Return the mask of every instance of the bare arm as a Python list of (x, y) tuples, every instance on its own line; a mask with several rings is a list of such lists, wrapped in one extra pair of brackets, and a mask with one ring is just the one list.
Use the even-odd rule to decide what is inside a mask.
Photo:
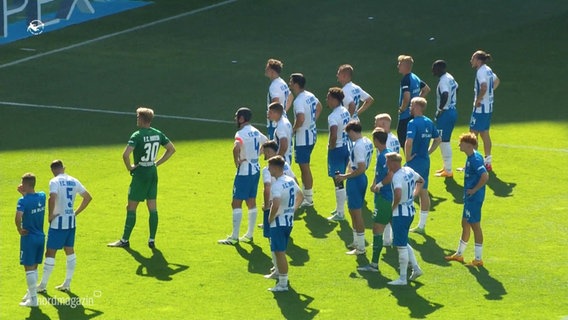
[(424, 180), (421, 176), (416, 182), (415, 189), (413, 192), (413, 196), (414, 198), (418, 196), (423, 188)]
[(276, 216), (277, 211), (278, 212), (281, 200), (280, 198), (274, 198), (272, 201), (271, 207), (270, 208), (269, 219), (269, 223), (272, 223), (274, 220)]
[(487, 83), (482, 83), (479, 91), (475, 101), (475, 107), (480, 107), (481, 103), (481, 102), (487, 91)]
[(295, 120), (293, 128), (292, 127), (294, 134), (296, 131), (296, 130), (302, 126), (305, 120), (305, 114), (303, 113), (297, 113), (295, 116)]
[(337, 134), (338, 128), (337, 126), (333, 126), (331, 127), (330, 128), (329, 139), (328, 146), (328, 150), (330, 150), (335, 149), (337, 140)]
[(78, 208), (76, 209), (75, 214), (76, 215), (78, 215), (80, 213), (88, 206), (92, 199), (92, 197), (88, 191), (83, 192), (85, 193), (80, 194), (82, 197), (82, 201)]
[(296, 192), (296, 195), (294, 207), (294, 211), (296, 211), (300, 206), (304, 199), (304, 197), (303, 193), (300, 188), (300, 190)]
[(162, 164), (168, 160), (176, 151), (175, 147), (172, 142), (169, 142), (165, 145), (166, 151), (162, 156), (161, 158), (156, 161), (155, 165), (158, 166)]
[(440, 136), (434, 139), (433, 139), (432, 143), (428, 151), (429, 154), (432, 154), (437, 148), (440, 144), (441, 142), (441, 138)]
[(402, 189), (398, 188), (396, 190), (395, 188), (393, 194), (392, 211), (393, 211), (396, 209), (400, 202), (402, 193)]
[(411, 154), (413, 146), (413, 139), (407, 137), (404, 148), (405, 152), (406, 162), (412, 161), (411, 160), (415, 157), (413, 156), (415, 155)]
[(410, 100), (410, 92), (407, 91), (403, 93), (403, 97), (402, 102), (398, 109), (398, 112), (399, 114), (404, 112), (407, 108), (409, 104)]
[(347, 108), (349, 112), (350, 116), (354, 116), (352, 115), (354, 114), (356, 110), (356, 106), (354, 102), (352, 101), (347, 107)]
[(55, 193), (50, 193), (50, 195), (48, 201), (48, 221), (51, 222), (56, 216), (54, 212), (56, 200), (57, 200), (58, 194), (54, 192)]
[(426, 97), (431, 90), (429, 86), (424, 82), (423, 81), (424, 87), (421, 88), (419, 96), (424, 98), (425, 97)]
[(447, 92), (443, 92), (440, 97), (440, 103), (437, 109), (439, 113), (442, 113), (444, 109), (443, 108), (446, 104), (448, 100), (449, 93)]
[(495, 78), (494, 76), (493, 89), (494, 90), (498, 89), (497, 88), (500, 84), (500, 80), (496, 74), (494, 74)]
[(364, 162), (361, 162), (357, 163), (357, 168), (354, 170), (344, 174), (339, 174), (334, 177), (336, 183), (340, 183), (340, 182), (350, 178), (353, 178), (365, 173), (366, 168), (366, 164)]
[(136, 166), (131, 164), (130, 155), (134, 149), (134, 147), (130, 146), (126, 146), (126, 147), (123, 153), (123, 160), (126, 167), (128, 171), (131, 171), (136, 168)]
[(358, 113), (356, 114), (361, 114), (367, 110), (374, 102), (375, 101), (371, 95), (369, 98), (363, 101), (363, 103), (360, 108), (356, 111)]
[(322, 109), (322, 105), (319, 101), (316, 106), (316, 113), (314, 121), (318, 119), (321, 113), (323, 108)]
[(288, 112), (288, 111), (291, 107), (294, 99), (294, 95), (290, 92), (290, 94), (289, 94), (286, 102), (285, 111)]
[(263, 200), (264, 200), (263, 209), (263, 210), (270, 209), (270, 193), (271, 183), (264, 183)]
[(284, 157), (288, 149), (288, 138), (281, 138), (279, 142), (278, 156), (279, 155), (280, 155)]
[(18, 233), (23, 236), (27, 234), (28, 233), (27, 230), (23, 229), (22, 226), (22, 222), (23, 212), (19, 211), (16, 211), (15, 220), (15, 224), (17, 228)]
[(469, 196), (473, 195), (474, 194), (486, 184), (489, 178), (489, 176), (487, 172), (484, 172), (481, 176), (479, 181), (474, 188), (466, 190), (466, 194)]
[(233, 149), (233, 154), (234, 162), (237, 169), (242, 161), (240, 158), (240, 149), (241, 147), (239, 142), (237, 141), (235, 141)]

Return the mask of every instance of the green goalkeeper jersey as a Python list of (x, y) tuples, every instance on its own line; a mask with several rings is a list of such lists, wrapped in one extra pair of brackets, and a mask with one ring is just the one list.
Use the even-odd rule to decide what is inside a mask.
[(151, 127), (149, 128), (142, 128), (132, 134), (127, 144), (135, 149), (133, 150), (134, 164), (143, 167), (149, 167), (154, 166), (160, 145), (164, 146), (171, 141), (160, 131)]

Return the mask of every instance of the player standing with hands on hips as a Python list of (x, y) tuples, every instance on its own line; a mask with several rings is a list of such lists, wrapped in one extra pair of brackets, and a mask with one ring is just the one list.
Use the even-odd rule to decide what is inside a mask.
[[(136, 222), (136, 210), (139, 203), (146, 200), (149, 213), (149, 224), (150, 234), (148, 244), (149, 248), (155, 248), (155, 238), (158, 226), (157, 195), (158, 180), (157, 167), (167, 161), (176, 151), (172, 142), (159, 130), (150, 126), (154, 116), (153, 109), (141, 107), (136, 110), (137, 116), (137, 126), (140, 128), (132, 134), (123, 153), (123, 161), (132, 178), (128, 194), (127, 214), (122, 238), (117, 241), (108, 244), (109, 247), (130, 247), (129, 239)], [(158, 160), (157, 157), (160, 146), (164, 146), (167, 150)], [(134, 164), (131, 164), (130, 154), (133, 154)]]

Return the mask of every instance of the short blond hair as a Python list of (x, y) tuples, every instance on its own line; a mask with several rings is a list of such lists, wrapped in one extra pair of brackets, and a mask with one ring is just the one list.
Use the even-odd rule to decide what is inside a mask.
[(353, 68), (350, 64), (344, 64), (338, 67), (340, 68), (338, 69), (339, 73), (346, 73), (350, 76), (354, 75), (353, 74), (354, 69)]
[(392, 120), (391, 116), (387, 113), (380, 113), (382, 114), (378, 114), (375, 116), (375, 120), (389, 120), (387, 121), (392, 122)]
[(150, 108), (144, 107), (139, 107), (136, 111), (138, 117), (144, 121), (146, 123), (151, 123), (153, 119), (154, 115), (154, 111)]
[(425, 98), (421, 97), (415, 97), (411, 99), (411, 104), (417, 105), (423, 108), (426, 108), (427, 104), (427, 100)]
[(280, 74), (282, 71), (283, 67), (283, 63), (279, 60), (271, 58), (272, 59), (268, 59), (267, 63), (267, 67), (270, 69), (274, 70), (277, 74)]
[(398, 58), (398, 62), (401, 63), (407, 63), (411, 65), (413, 65), (414, 61), (412, 57), (408, 55), (399, 55)]
[(399, 153), (395, 152), (390, 152), (385, 155), (385, 156), (387, 159), (387, 160), (396, 162), (401, 163), (402, 161), (402, 157)]

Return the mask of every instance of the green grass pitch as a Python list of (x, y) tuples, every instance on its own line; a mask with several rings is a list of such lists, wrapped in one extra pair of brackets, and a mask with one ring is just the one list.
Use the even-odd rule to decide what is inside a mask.
[[(7, 67), (0, 67), (0, 119), (2, 123), (0, 149), (0, 319), (396, 319), (414, 318), (447, 319), (561, 319), (568, 316), (568, 255), (566, 248), (568, 197), (568, 109), (564, 107), (562, 78), (568, 71), (566, 63), (568, 3), (558, 0), (532, 2), (504, 1), (485, 3), (411, 0), (405, 3), (381, 1), (237, 1)], [(265, 290), (274, 283), (263, 278), (271, 263), (268, 243), (256, 229), (254, 245), (222, 246), (215, 243), (231, 230), (231, 194), (234, 171), (231, 151), (235, 125), (189, 120), (188, 117), (231, 121), (238, 105), (252, 106), (255, 122), (262, 124), (268, 81), (262, 74), (267, 57), (283, 59), (285, 80), (291, 72), (304, 72), (309, 88), (323, 103), (327, 87), (336, 86), (335, 72), (341, 63), (351, 63), (355, 69), (354, 81), (371, 93), (378, 102), (361, 118), (368, 137), (375, 113), (396, 111), (400, 76), (396, 70), (396, 57), (404, 52), (415, 57), (414, 71), (434, 89), (438, 81), (429, 72), (432, 61), (444, 58), (461, 88), (458, 94), (458, 125), (453, 136), (454, 166), (462, 166), (466, 157), (457, 150), (457, 136), (468, 129), (474, 73), (468, 62), (472, 52), (480, 48), (489, 51), (496, 61), (489, 63), (500, 78), (492, 127), (494, 170), (490, 177), (483, 209), (484, 268), (470, 269), (442, 258), (456, 249), (460, 234), (463, 175), (456, 171), (454, 181), (430, 177), (432, 207), (425, 236), (409, 236), (425, 275), (405, 288), (391, 288), (385, 284), (397, 276), (397, 252), (393, 249), (383, 250), (379, 274), (358, 273), (356, 267), (365, 261), (344, 254), (352, 233), (349, 224), (330, 223), (325, 219), (334, 208), (332, 183), (326, 176), (325, 132), (321, 133), (313, 155), (315, 209), (297, 212), (289, 253), (291, 292), (274, 294)], [(80, 179), (93, 195), (93, 203), (78, 218), (76, 248), (78, 262), (70, 295), (53, 289), (65, 276), (64, 252), (59, 252), (46, 296), (40, 295), (40, 308), (22, 308), (17, 305), (26, 288), (24, 272), (18, 261), (19, 239), (13, 220), (20, 176), (29, 170), (38, 176), (38, 190), (47, 191), (51, 160), (63, 159), (68, 173)], [(148, 228), (146, 204), (140, 204), (130, 250), (107, 248), (106, 244), (121, 237), (129, 177), (120, 158), (128, 137), (135, 128), (135, 106), (151, 105), (159, 116), (170, 115), (180, 118), (155, 118), (154, 126), (164, 131), (176, 145), (177, 153), (161, 168), (158, 202), (160, 221), (155, 252), (147, 247)], [(157, 0), (153, 5), (0, 47), (1, 65), (212, 5), (212, 0), (187, 1)], [(367, 206), (364, 210), (367, 243), (371, 241), (372, 194), (367, 194)], [(131, 113), (115, 114), (32, 107), (28, 105), (56, 106)], [(432, 156), (432, 170), (442, 165), (438, 150)], [(433, 116), (434, 90), (429, 96), (428, 116)], [(327, 108), (317, 124), (326, 128)], [(465, 255), (471, 260), (474, 246), (471, 240)], [(241, 230), (246, 226), (246, 211)]]

